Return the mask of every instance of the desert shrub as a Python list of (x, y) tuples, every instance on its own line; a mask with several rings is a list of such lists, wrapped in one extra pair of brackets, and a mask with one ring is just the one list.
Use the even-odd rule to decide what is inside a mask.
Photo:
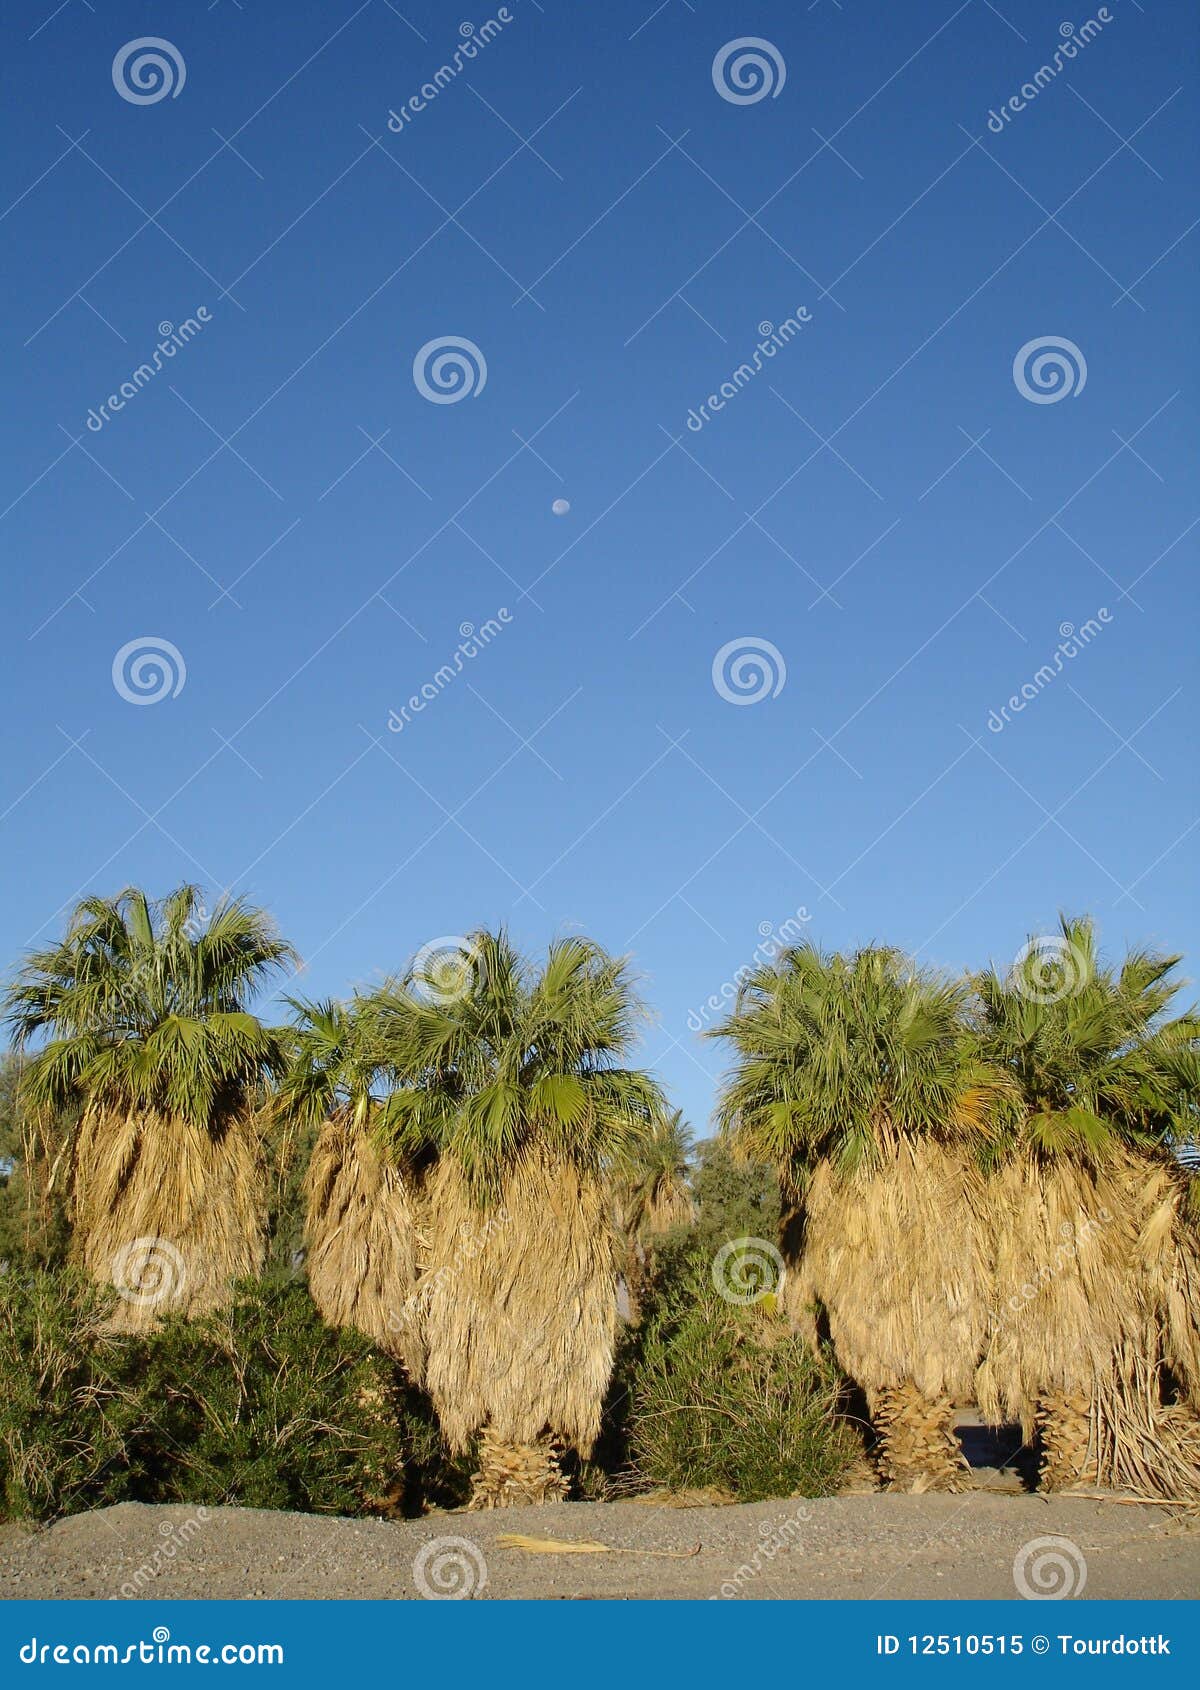
[(829, 1494), (859, 1454), (859, 1439), (839, 1415), (841, 1382), (830, 1364), (814, 1355), (773, 1308), (760, 1303), (743, 1307), (725, 1301), (712, 1284), (707, 1256), (698, 1256), (651, 1320), (629, 1363), (625, 1436), (632, 1465), (645, 1480), (674, 1490), (715, 1489), (747, 1501), (776, 1497)]
[(433, 1418), (393, 1366), (357, 1334), (326, 1328), (302, 1285), (250, 1282), (239, 1287), (232, 1305), (195, 1321), (173, 1316), (141, 1345), (148, 1411), (130, 1456), (146, 1499), (347, 1514), (412, 1511), (428, 1491), (453, 1487), (453, 1477), (444, 1474), (441, 1444)]
[(102, 1338), (100, 1328), (113, 1298), (71, 1272), (20, 1272), (12, 1268), (0, 1277), (0, 1518), (38, 1520), (120, 1501), (129, 1495), (128, 1441), (140, 1417), (141, 1393), (134, 1383), (127, 1352), (119, 1343)]
[(229, 1308), (191, 1321), (176, 1315), (145, 1336), (106, 1336), (102, 1326), (114, 1298), (71, 1271), (0, 1274), (0, 1518), (43, 1520), (124, 1500), (221, 1504), (339, 1514), (416, 1512), (428, 1501), (453, 1505), (470, 1489), (465, 1465), (448, 1461), (432, 1411), (395, 1368), (359, 1335), (325, 1328), (302, 1284), (252, 1283), (240, 1286)]

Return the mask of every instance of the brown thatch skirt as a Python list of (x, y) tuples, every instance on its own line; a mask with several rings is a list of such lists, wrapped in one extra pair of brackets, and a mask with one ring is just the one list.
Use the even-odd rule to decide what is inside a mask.
[(430, 1180), (428, 1214), (430, 1248), (422, 1296), (428, 1353), (424, 1380), (451, 1448), (463, 1451), (476, 1431), (487, 1428), (490, 1444), (513, 1448), (538, 1444), (546, 1435), (587, 1455), (598, 1435), (602, 1404), (612, 1370), (617, 1318), (617, 1263), (610, 1194), (567, 1164), (531, 1153), (509, 1178), (495, 1206), (481, 1210), (454, 1160), (444, 1160)]
[(178, 1312), (195, 1315), (223, 1304), (233, 1280), (260, 1274), (265, 1256), (266, 1192), (260, 1134), (250, 1116), (233, 1117), (215, 1132), (159, 1115), (124, 1116), (110, 1112), (90, 1111), (82, 1119), (74, 1149), (72, 1203), (76, 1251), (85, 1269), (98, 1281), (116, 1286), (119, 1298), (109, 1325), (116, 1331), (145, 1331), (163, 1314)]
[(323, 1318), (332, 1326), (357, 1328), (387, 1354), (400, 1360), (413, 1378), (420, 1379), (424, 1364), (423, 1325), (417, 1290), (422, 1250), (422, 1193), (418, 1177), (387, 1162), (376, 1151), (366, 1130), (355, 1126), (348, 1115), (340, 1115), (324, 1123), (314, 1148), (305, 1177), (307, 1270), (310, 1293)]

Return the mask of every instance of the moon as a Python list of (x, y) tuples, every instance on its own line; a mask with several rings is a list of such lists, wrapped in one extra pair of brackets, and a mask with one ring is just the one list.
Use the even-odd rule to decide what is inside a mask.
[(569, 500), (558, 498), (553, 501), (551, 508), (553, 514), (557, 517), (562, 517), (569, 513), (571, 508)]

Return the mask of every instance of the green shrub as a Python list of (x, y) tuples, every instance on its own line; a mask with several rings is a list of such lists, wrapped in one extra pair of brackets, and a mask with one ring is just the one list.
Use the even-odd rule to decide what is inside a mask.
[(702, 1141), (696, 1148), (691, 1184), (697, 1212), (691, 1225), (676, 1228), (655, 1243), (654, 1270), (643, 1290), (643, 1320), (672, 1293), (670, 1288), (688, 1276), (695, 1261), (712, 1258), (725, 1242), (745, 1237), (773, 1240), (780, 1236), (781, 1202), (777, 1177), (772, 1169), (736, 1159), (726, 1140), (720, 1137)]
[(124, 1500), (243, 1506), (341, 1514), (416, 1512), (428, 1501), (451, 1504), (464, 1500), (468, 1478), (462, 1463), (448, 1462), (431, 1409), (363, 1337), (325, 1328), (303, 1285), (253, 1282), (239, 1286), (230, 1307), (193, 1321), (173, 1316), (146, 1337), (105, 1337), (102, 1326), (113, 1297), (67, 1271), (0, 1275), (0, 1518), (47, 1519)]
[(763, 1303), (744, 1307), (727, 1302), (712, 1285), (708, 1257), (694, 1257), (689, 1272), (651, 1321), (630, 1368), (627, 1437), (631, 1462), (644, 1479), (673, 1490), (716, 1489), (744, 1501), (796, 1495), (822, 1495), (834, 1490), (860, 1451), (858, 1437), (839, 1416), (840, 1381), (830, 1365), (814, 1356), (774, 1310)]
[(230, 1307), (193, 1321), (174, 1316), (141, 1345), (148, 1414), (135, 1439), (131, 1460), (146, 1499), (353, 1515), (411, 1510), (440, 1477), (441, 1447), (433, 1421), (388, 1361), (357, 1334), (326, 1328), (302, 1285), (253, 1282), (241, 1285)]
[(141, 1393), (132, 1382), (129, 1354), (119, 1343), (101, 1337), (99, 1328), (113, 1299), (70, 1271), (21, 1273), (12, 1268), (0, 1277), (0, 1518), (36, 1520), (117, 1502), (129, 1495), (128, 1441), (140, 1417)]

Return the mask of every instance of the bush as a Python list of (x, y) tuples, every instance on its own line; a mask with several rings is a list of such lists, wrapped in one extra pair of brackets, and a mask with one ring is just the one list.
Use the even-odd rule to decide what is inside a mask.
[(861, 1450), (858, 1437), (839, 1415), (841, 1382), (830, 1364), (814, 1356), (771, 1307), (730, 1305), (712, 1286), (707, 1256), (694, 1258), (690, 1270), (651, 1322), (630, 1371), (630, 1409), (626, 1434), (633, 1465), (645, 1479), (673, 1490), (716, 1489), (744, 1501), (796, 1495), (822, 1495), (834, 1490)]
[(0, 1277), (0, 1518), (36, 1520), (117, 1502), (130, 1493), (126, 1446), (141, 1414), (140, 1391), (133, 1385), (128, 1353), (117, 1342), (104, 1340), (99, 1331), (113, 1299), (70, 1271), (21, 1273), (11, 1270)]
[(249, 1283), (238, 1287), (231, 1307), (193, 1321), (173, 1316), (149, 1336), (104, 1337), (102, 1324), (113, 1299), (71, 1272), (0, 1276), (0, 1517), (46, 1519), (123, 1500), (245, 1506), (352, 1515), (417, 1511), (426, 1499), (452, 1503), (464, 1499), (466, 1472), (447, 1462), (432, 1413), (419, 1396), (363, 1337), (326, 1328), (302, 1285)]
[(395, 1512), (414, 1503), (405, 1470), (437, 1465), (437, 1436), (392, 1366), (358, 1335), (326, 1328), (302, 1285), (251, 1283), (239, 1286), (232, 1306), (193, 1321), (174, 1316), (138, 1346), (146, 1393), (146, 1415), (130, 1454), (145, 1500), (231, 1505), (321, 1513)]

